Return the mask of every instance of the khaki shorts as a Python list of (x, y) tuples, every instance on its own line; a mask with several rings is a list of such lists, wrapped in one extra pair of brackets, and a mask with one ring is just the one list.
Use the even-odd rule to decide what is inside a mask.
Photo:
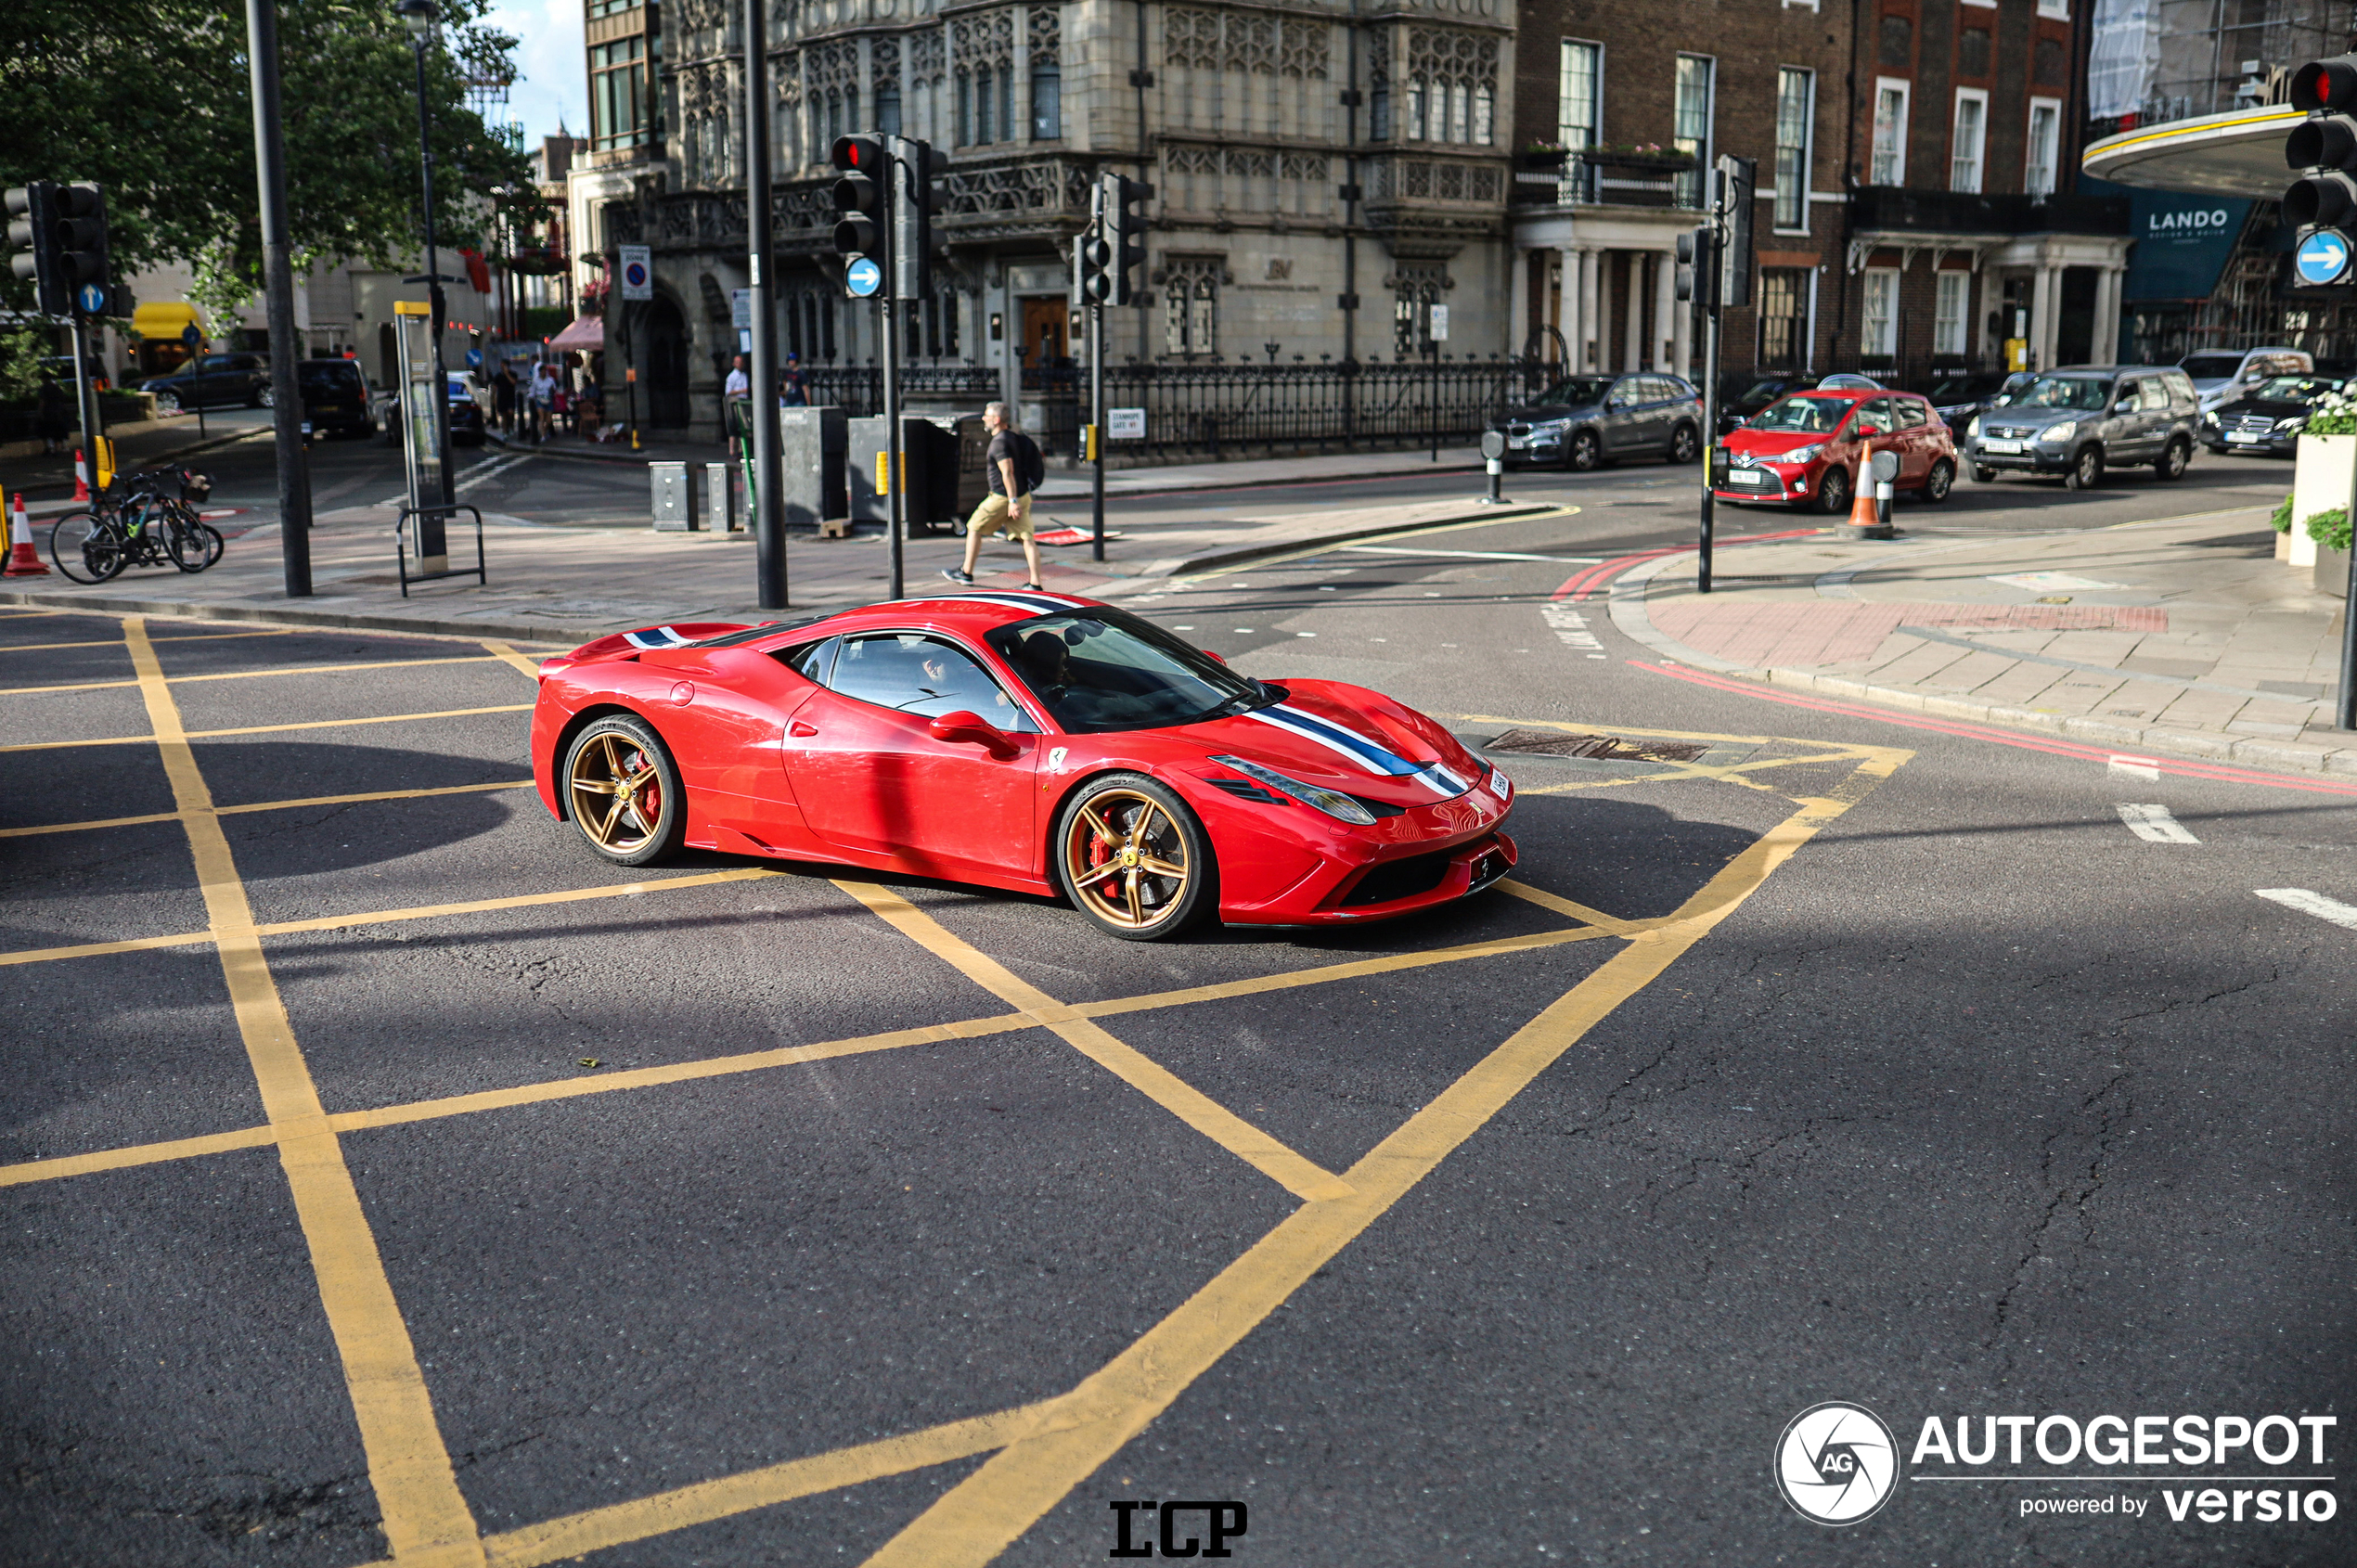
[(1011, 510), (1007, 498), (994, 493), (985, 495), (968, 522), (968, 535), (979, 537), (1002, 531), (1012, 540), (1028, 540), (1033, 536), (1032, 496), (1027, 495), (1012, 504)]

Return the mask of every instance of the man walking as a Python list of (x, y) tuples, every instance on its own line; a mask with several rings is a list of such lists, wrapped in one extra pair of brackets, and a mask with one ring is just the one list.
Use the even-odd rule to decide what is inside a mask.
[(516, 408), (520, 388), (519, 380), (515, 374), (512, 361), (503, 359), (497, 372), (492, 379), (496, 421), (503, 435), (513, 436), (516, 421)]
[(971, 586), (982, 542), (986, 535), (1000, 529), (1022, 544), (1030, 578), (1023, 586), (1036, 590), (1041, 588), (1039, 555), (1033, 530), (1032, 505), (1036, 489), (1044, 478), (1044, 460), (1036, 442), (1011, 426), (1005, 403), (994, 401), (986, 405), (982, 418), (992, 437), (985, 456), (989, 490), (969, 521), (962, 569), (945, 569), (942, 574), (954, 583)]

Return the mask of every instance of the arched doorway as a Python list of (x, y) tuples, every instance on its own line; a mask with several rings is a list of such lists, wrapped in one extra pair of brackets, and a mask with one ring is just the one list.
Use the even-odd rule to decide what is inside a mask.
[(666, 296), (660, 295), (648, 305), (642, 341), (645, 345), (649, 405), (648, 424), (659, 428), (685, 428), (689, 422), (689, 344), (688, 328), (676, 304)]

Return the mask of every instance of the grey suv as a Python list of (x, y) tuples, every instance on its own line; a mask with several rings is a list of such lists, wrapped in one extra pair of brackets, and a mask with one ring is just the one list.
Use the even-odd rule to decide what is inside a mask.
[(2062, 476), (2069, 488), (2085, 490), (2100, 482), (2106, 468), (2149, 464), (2162, 480), (2176, 480), (2187, 470), (2197, 437), (2197, 393), (2184, 370), (2171, 366), (2075, 366), (2044, 373), (1976, 417), (1967, 427), (1964, 452), (1976, 482), (1991, 482), (2005, 469)]
[(1506, 463), (1556, 464), (1582, 472), (1624, 456), (1659, 456), (1678, 465), (1695, 461), (1701, 446), (1702, 409), (1696, 390), (1676, 375), (1652, 372), (1566, 378), (1525, 405), (1510, 408), (1491, 425), (1506, 435)]

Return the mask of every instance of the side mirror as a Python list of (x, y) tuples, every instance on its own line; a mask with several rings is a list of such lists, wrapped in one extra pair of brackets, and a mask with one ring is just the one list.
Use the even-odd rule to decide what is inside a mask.
[(959, 711), (931, 718), (927, 728), (933, 738), (945, 742), (979, 744), (995, 755), (1012, 754), (1017, 749), (1003, 731), (971, 711)]
[(1215, 650), (1208, 649), (1204, 649), (1201, 650), (1208, 657), (1224, 665), (1230, 663), (1225, 658)]

